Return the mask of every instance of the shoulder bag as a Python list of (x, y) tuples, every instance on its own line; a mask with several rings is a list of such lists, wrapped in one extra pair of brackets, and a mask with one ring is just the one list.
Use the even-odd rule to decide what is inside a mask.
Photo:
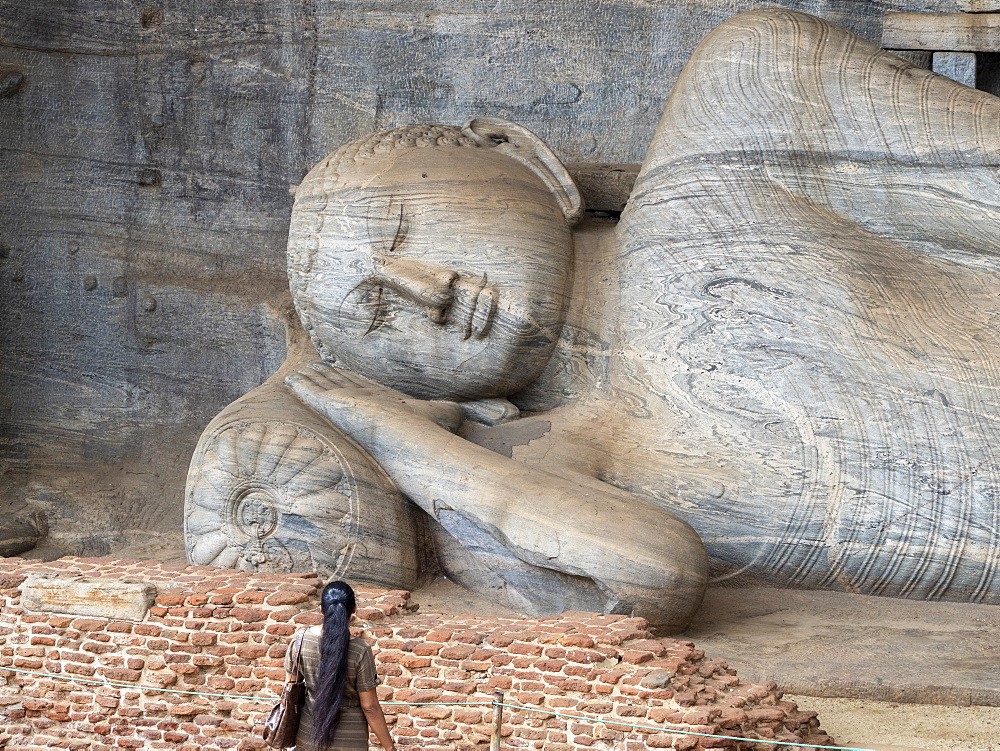
[(264, 741), (270, 748), (281, 749), (288, 748), (295, 745), (305, 693), (305, 686), (299, 666), (305, 629), (302, 629), (291, 647), (295, 650), (292, 662), (292, 674), (285, 685), (279, 702), (273, 707), (264, 724), (262, 735)]

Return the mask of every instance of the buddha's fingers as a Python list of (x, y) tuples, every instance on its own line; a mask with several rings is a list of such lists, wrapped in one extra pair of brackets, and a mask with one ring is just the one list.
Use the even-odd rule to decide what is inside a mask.
[(324, 362), (313, 362), (298, 372), (329, 389), (338, 388), (353, 388), (361, 385), (348, 376), (347, 372)]
[(349, 397), (353, 393), (353, 389), (344, 389), (324, 378), (316, 375), (301, 372), (289, 375), (285, 379), (285, 383), (300, 400), (322, 413), (330, 417), (332, 411), (348, 407), (352, 401)]

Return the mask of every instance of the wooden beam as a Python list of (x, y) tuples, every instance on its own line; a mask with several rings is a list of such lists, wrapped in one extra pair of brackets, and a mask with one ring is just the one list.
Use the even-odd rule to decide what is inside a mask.
[(888, 12), (885, 17), (883, 31), (882, 46), (887, 48), (944, 51), (989, 52), (1000, 52), (1000, 13), (971, 13), (935, 14), (904, 12)]

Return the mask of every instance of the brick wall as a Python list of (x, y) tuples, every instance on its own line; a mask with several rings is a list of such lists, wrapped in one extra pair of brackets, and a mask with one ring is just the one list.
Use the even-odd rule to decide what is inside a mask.
[[(281, 688), (283, 658), (289, 638), (299, 627), (318, 623), (319, 581), (314, 574), (262, 575), (203, 567), (180, 567), (151, 562), (67, 557), (51, 563), (0, 558), (0, 747), (8, 751), (54, 747), (98, 751), (125, 748), (177, 748), (183, 751), (263, 748), (259, 726)], [(647, 748), (750, 748), (773, 751), (778, 741), (829, 743), (814, 715), (784, 701), (774, 685), (744, 684), (722, 660), (708, 658), (690, 642), (655, 638), (642, 619), (574, 612), (547, 619), (513, 619), (415, 614), (407, 592), (357, 588), (359, 626), (373, 646), (383, 684), (377, 689), (398, 745), (434, 749), (487, 749), (493, 712), (490, 706), (419, 706), (428, 702), (489, 702), (500, 688), (507, 702), (525, 709), (504, 709), (503, 746), (561, 751), (577, 748), (636, 750)], [(45, 572), (154, 581), (160, 593), (143, 622), (31, 612), (20, 606), (20, 586), (28, 574)], [(753, 744), (669, 733), (670, 729), (767, 739)], [(10, 667), (75, 679), (129, 684), (117, 687), (11, 672)], [(147, 687), (230, 696), (202, 696), (153, 690)], [(641, 731), (615, 726), (612, 721), (651, 726)], [(581, 715), (589, 719), (564, 718), (558, 714)]]

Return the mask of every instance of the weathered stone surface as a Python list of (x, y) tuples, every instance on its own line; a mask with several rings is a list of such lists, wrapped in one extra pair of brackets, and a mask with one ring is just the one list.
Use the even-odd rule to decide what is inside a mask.
[(567, 165), (567, 169), (580, 190), (588, 210), (608, 212), (621, 212), (624, 208), (639, 171), (640, 164), (599, 164), (575, 163)]
[(889, 49), (888, 51), (912, 64), (922, 68), (928, 69), (932, 69), (933, 53), (929, 51)]
[(956, 0), (959, 10), (966, 12), (979, 12), (996, 11), (1000, 10), (1000, 1), (996, 0)]
[(36, 512), (23, 512), (13, 513), (7, 518), (0, 522), (0, 556), (13, 556), (31, 549), (44, 537), (46, 530), (46, 520), (42, 515)]
[(31, 574), (21, 586), (21, 605), (31, 610), (113, 619), (143, 620), (156, 595), (156, 588), (154, 584), (146, 582), (56, 574)]
[[(639, 163), (670, 90), (686, 58), (708, 31), (736, 11), (773, 4), (771, 0), (633, 2), (629, 0), (525, 0), (457, 5), (436, 0), (346, 0), (143, 3), (120, 0), (0, 1), (0, 64), (6, 98), (0, 98), (0, 181), (5, 186), (0, 204), (0, 422), (0, 498), (31, 505), (49, 518), (49, 538), (39, 556), (65, 551), (99, 553), (129, 545), (145, 554), (164, 554), (163, 532), (181, 528), (183, 486), (191, 451), (212, 415), (271, 376), (285, 358), (285, 245), (292, 186), (333, 147), (377, 130), (413, 122), (461, 122), (473, 115), (507, 116), (538, 132), (565, 162)], [(879, 40), (884, 9), (955, 11), (951, 0), (893, 0), (873, 4), (848, 0), (803, 0), (791, 4), (831, 18), (870, 39)]]

